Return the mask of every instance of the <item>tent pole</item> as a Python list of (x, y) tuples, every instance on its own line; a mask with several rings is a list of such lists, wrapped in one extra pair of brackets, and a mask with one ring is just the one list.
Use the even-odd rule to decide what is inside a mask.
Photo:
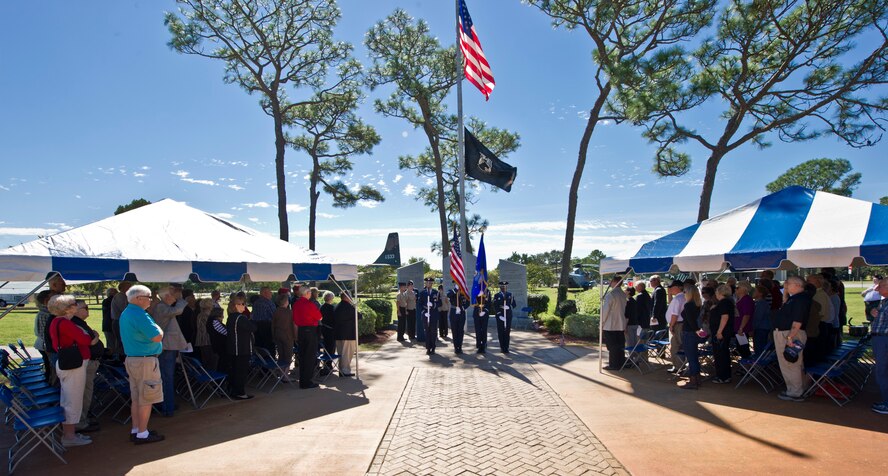
[(25, 302), (36, 292), (40, 289), (51, 279), (60, 275), (56, 272), (53, 272), (41, 283), (12, 306), (8, 306), (6, 310), (0, 313), (0, 319), (1, 319), (14, 310), (21, 304)]
[(603, 315), (603, 275), (604, 274), (600, 273), (601, 279), (599, 281), (599, 339), (598, 354), (599, 372), (603, 374), (603, 353), (602, 349), (603, 337), (603, 320), (602, 322)]
[[(355, 312), (355, 330), (356, 336), (355, 359), (355, 374), (356, 380), (360, 380), (359, 368), (358, 345), (359, 338), (358, 331), (359, 333), (357, 302), (354, 306)], [(357, 277), (354, 282), (354, 295), (357, 296)]]

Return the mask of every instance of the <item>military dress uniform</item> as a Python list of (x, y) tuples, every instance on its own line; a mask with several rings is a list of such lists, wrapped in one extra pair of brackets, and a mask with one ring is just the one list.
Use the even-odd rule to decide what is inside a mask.
[(501, 350), (504, 353), (509, 353), (510, 334), (513, 315), (513, 310), (516, 305), (515, 299), (511, 293), (507, 291), (508, 282), (500, 282), (501, 291), (496, 294), (493, 299), (493, 305), (496, 316), (497, 332)]
[(405, 289), (399, 291), (396, 297), (397, 315), (398, 319), (397, 328), (397, 341), (404, 341), (405, 339), (404, 335), (406, 331), (407, 302), (406, 287), (406, 283), (398, 283), (399, 289), (404, 287)]
[(427, 355), (434, 354), (437, 340), (437, 323), (438, 317), (439, 295), (438, 291), (429, 285), (434, 282), (433, 278), (426, 278), (425, 281), (427, 285), (418, 295), (417, 304), (417, 309), (422, 320), (422, 325), (420, 326), (424, 331), (424, 336), (426, 344)]
[(491, 302), (490, 294), (489, 290), (485, 290), (483, 297), (479, 295), (474, 306), (474, 323), (476, 339), (476, 353), (486, 353), (488, 322), (490, 316)]
[(404, 298), (406, 305), (405, 321), (407, 334), (411, 341), (413, 342), (417, 339), (416, 318), (416, 309), (417, 295), (415, 289), (413, 289), (413, 281), (408, 281), (408, 287), (404, 294)]
[(464, 330), (466, 319), (466, 311), (469, 306), (469, 302), (465, 295), (459, 292), (458, 288), (453, 288), (447, 294), (447, 299), (450, 304), (449, 318), (453, 336), (454, 351), (458, 354), (462, 354), (462, 345), (464, 337)]
[(437, 330), (441, 339), (446, 339), (448, 332), (449, 312), (450, 314), (451, 305), (450, 301), (445, 295), (443, 286), (438, 286), (439, 300), (439, 308), (438, 306), (439, 316)]

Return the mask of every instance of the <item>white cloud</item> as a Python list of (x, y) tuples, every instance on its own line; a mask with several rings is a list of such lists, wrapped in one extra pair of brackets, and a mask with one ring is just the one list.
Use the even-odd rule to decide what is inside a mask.
[(397, 183), (404, 177), (400, 174), (397, 174), (392, 181), (393, 183)]
[(10, 191), (10, 189), (4, 186), (0, 185), (0, 190), (9, 191)]
[(384, 180), (381, 179), (376, 182), (376, 185), (378, 185), (382, 187), (384, 187), (386, 184)]
[(409, 132), (405, 130), (401, 133), (402, 138), (407, 138), (409, 136)]
[(416, 187), (412, 184), (408, 184), (402, 189), (402, 194), (406, 196), (415, 196), (415, 195), (417, 191)]
[(290, 213), (298, 213), (303, 211), (307, 209), (308, 208), (299, 204), (287, 204), (286, 207), (286, 211)]
[(68, 225), (64, 223), (51, 222), (47, 222), (46, 225), (57, 228), (64, 231), (69, 230), (75, 228), (72, 226)]
[(321, 212), (320, 212), (316, 215), (320, 218), (322, 218), (331, 219), (340, 217), (340, 215), (332, 214)]
[(376, 208), (379, 204), (380, 203), (375, 201), (369, 200), (358, 200), (357, 204), (362, 207), (371, 209)]
[(75, 195), (75, 198), (80, 199), (81, 199), (81, 195)]
[(172, 174), (184, 179), (190, 175), (190, 172), (188, 172), (183, 170), (179, 170), (177, 171), (172, 173)]
[(61, 230), (54, 228), (11, 227), (0, 227), (0, 235), (17, 236), (32, 236), (41, 235), (43, 236), (57, 233)]
[(146, 171), (151, 169), (151, 167), (147, 166), (141, 166), (140, 168), (141, 170), (145, 170)]
[(259, 219), (255, 217), (252, 217), (248, 218), (248, 220), (254, 223), (258, 223), (259, 221)]
[(268, 208), (272, 206), (266, 202), (262, 201), (254, 203), (244, 203), (243, 206), (250, 208)]
[(146, 175), (147, 174), (136, 172), (134, 172), (133, 175), (133, 177), (145, 177)]
[(215, 186), (216, 184), (217, 183), (211, 180), (196, 179), (186, 178), (182, 178), (181, 180), (188, 183), (207, 185), (211, 186)]
[[(431, 186), (435, 184), (435, 180), (431, 178), (426, 178), (425, 183), (426, 186)], [(472, 182), (475, 183), (477, 182)]]
[(236, 191), (244, 190), (244, 188), (235, 184), (229, 184), (227, 187)]
[(215, 213), (214, 215), (220, 218), (225, 219), (231, 219), (235, 216), (229, 213), (223, 213), (225, 212), (221, 213)]

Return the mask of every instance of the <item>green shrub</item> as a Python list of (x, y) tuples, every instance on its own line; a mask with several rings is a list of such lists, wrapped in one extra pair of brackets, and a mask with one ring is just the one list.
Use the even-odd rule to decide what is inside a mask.
[(577, 309), (576, 301), (572, 300), (565, 300), (558, 303), (556, 307), (556, 314), (562, 318), (572, 314), (576, 314), (578, 312)]
[(368, 306), (365, 302), (361, 301), (358, 306), (358, 310), (362, 317), (358, 322), (359, 332), (360, 336), (367, 335), (374, 335), (379, 329), (377, 320), (377, 316), (374, 310)]
[(565, 333), (580, 338), (590, 338), (599, 336), (599, 325), (600, 319), (598, 315), (572, 314), (565, 318), (564, 325)]
[(600, 291), (596, 288), (591, 288), (590, 290), (580, 293), (576, 296), (577, 306), (577, 312), (583, 314), (591, 315), (600, 313)]
[(377, 320), (382, 322), (381, 328), (392, 323), (392, 314), (393, 306), (392, 301), (380, 299), (368, 299), (363, 301), (368, 306), (373, 309), (377, 316)]
[(560, 334), (562, 331), (562, 327), (563, 319), (555, 315), (547, 314), (540, 315), (540, 319), (547, 331), (552, 334)]
[(527, 304), (531, 309), (531, 315), (535, 317), (543, 314), (547, 312), (550, 299), (548, 295), (542, 294), (529, 294), (527, 298)]

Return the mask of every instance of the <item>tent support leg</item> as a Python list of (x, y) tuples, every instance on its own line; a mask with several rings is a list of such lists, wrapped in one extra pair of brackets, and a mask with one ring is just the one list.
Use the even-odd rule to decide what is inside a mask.
[(603, 339), (602, 314), (603, 288), (603, 274), (600, 274), (599, 291), (599, 337), (598, 354), (599, 372), (603, 374), (603, 353), (602, 349)]
[[(18, 307), (21, 304), (25, 302), (35, 293), (45, 285), (48, 281), (56, 276), (59, 276), (60, 273), (54, 272), (46, 277), (46, 279), (12, 306), (8, 306), (6, 310), (0, 313), (0, 319), (1, 319)], [(9, 283), (7, 281), (4, 285)]]

